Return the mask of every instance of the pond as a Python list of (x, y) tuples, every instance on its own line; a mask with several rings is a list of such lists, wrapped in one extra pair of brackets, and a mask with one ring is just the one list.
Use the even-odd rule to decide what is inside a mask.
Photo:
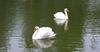
[[(0, 0), (0, 52), (99, 52), (100, 50), (100, 14), (100, 1), (98, 0), (8, 0)], [(55, 39), (51, 40), (32, 40), (33, 30), (35, 26), (39, 26), (42, 27), (44, 26), (51, 27), (56, 34), (57, 34)], [(53, 15), (57, 12), (64, 12), (65, 7), (66, 9), (67, 7), (69, 11), (68, 14), (69, 18), (66, 24), (66, 28), (64, 24), (62, 25), (58, 25), (55, 20), (54, 22), (54, 17)]]

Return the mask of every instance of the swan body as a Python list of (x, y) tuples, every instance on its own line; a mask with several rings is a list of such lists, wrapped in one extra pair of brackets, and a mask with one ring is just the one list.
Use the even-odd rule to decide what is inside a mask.
[(34, 33), (33, 34), (32, 39), (40, 39), (51, 38), (55, 36), (57, 34), (54, 34), (54, 31), (53, 33), (52, 28), (48, 27), (43, 27), (39, 28), (37, 25), (35, 28), (36, 29)]
[(66, 7), (64, 10), (64, 14), (63, 12), (58, 12), (54, 14), (55, 19), (68, 19), (68, 15), (67, 12), (69, 11)]

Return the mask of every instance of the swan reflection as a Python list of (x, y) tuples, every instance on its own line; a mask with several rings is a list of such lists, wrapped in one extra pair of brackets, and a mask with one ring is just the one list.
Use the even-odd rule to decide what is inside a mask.
[(48, 48), (52, 46), (55, 41), (55, 40), (43, 39), (41, 40), (32, 40), (34, 45), (38, 48)]
[(65, 23), (66, 19), (58, 19), (54, 18), (55, 21), (57, 25), (63, 25)]
[(54, 18), (54, 20), (58, 26), (63, 26), (64, 24), (64, 30), (67, 30), (68, 23), (68, 19), (58, 19)]

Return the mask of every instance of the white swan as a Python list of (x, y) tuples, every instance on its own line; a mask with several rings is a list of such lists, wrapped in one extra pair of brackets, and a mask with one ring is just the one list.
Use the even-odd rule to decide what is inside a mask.
[(54, 19), (58, 26), (59, 25), (64, 25), (64, 30), (67, 30), (68, 20), (68, 16), (67, 12), (69, 11), (66, 7), (64, 10), (64, 14), (63, 12), (58, 12), (54, 14), (55, 19), (54, 17)]
[(69, 11), (66, 7), (64, 10), (64, 14), (63, 12), (58, 12), (54, 14), (55, 19), (66, 19), (64, 20), (68, 19), (68, 15), (67, 12)]
[(52, 31), (52, 28), (48, 27), (43, 27), (39, 28), (39, 26), (36, 26), (35, 28), (35, 32), (33, 34), (32, 39), (40, 39), (51, 38), (55, 37), (56, 34)]

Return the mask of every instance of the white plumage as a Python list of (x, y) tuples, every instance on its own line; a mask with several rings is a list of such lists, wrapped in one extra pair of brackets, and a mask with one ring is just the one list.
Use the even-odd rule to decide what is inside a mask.
[(52, 28), (48, 27), (43, 27), (39, 28), (37, 25), (35, 28), (36, 29), (34, 33), (33, 34), (32, 39), (40, 39), (51, 38), (55, 36), (56, 35), (52, 30)]
[(64, 10), (64, 14), (63, 12), (58, 12), (54, 14), (55, 19), (68, 19), (68, 15), (67, 12), (69, 11), (66, 7)]

